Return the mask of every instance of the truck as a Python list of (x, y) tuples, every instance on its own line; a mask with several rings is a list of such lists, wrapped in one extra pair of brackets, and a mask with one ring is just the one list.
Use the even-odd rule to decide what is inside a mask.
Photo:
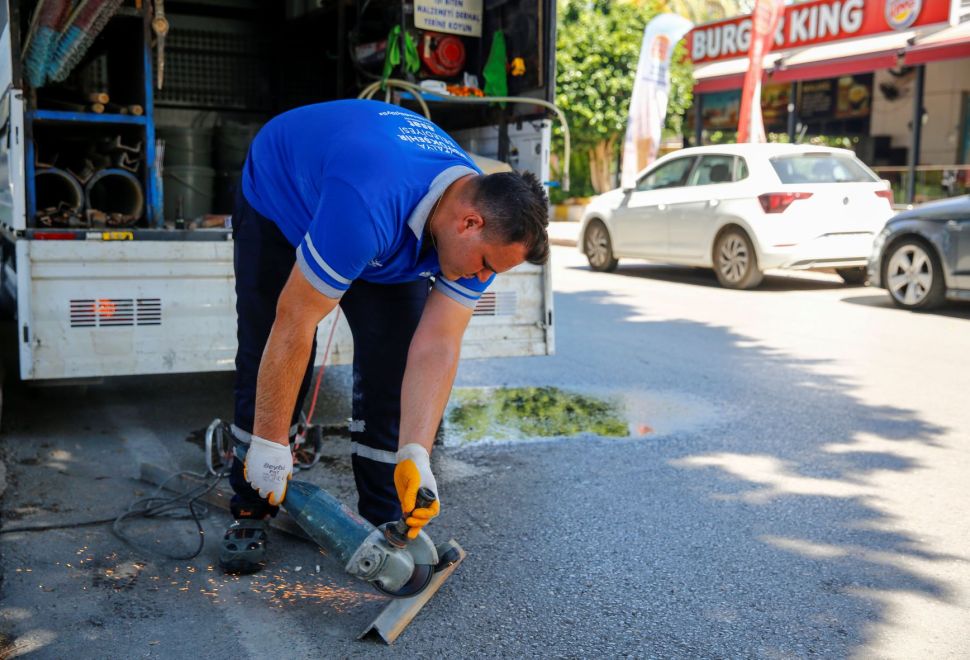
[[(249, 141), (268, 118), (296, 106), (369, 94), (427, 114), (488, 168), (529, 170), (548, 182), (554, 80), (555, 0), (269, 0), (0, 0), (0, 310), (15, 326), (20, 380), (37, 383), (96, 380), (116, 376), (233, 370), (236, 340), (231, 211)], [(462, 347), (465, 358), (544, 355), (554, 351), (553, 310), (549, 268), (525, 264), (499, 277), (477, 306)], [(332, 314), (317, 329), (322, 347), (334, 329), (328, 363), (345, 364), (352, 360), (352, 338), (345, 323)], [(478, 96), (490, 87), (514, 98), (500, 104)]]

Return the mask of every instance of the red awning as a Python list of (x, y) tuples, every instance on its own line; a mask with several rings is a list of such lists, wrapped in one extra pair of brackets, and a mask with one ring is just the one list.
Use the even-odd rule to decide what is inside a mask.
[(870, 72), (880, 69), (895, 68), (899, 63), (897, 54), (893, 52), (884, 53), (834, 60), (822, 61), (769, 71), (765, 81), (777, 83), (828, 78)]
[[(970, 58), (970, 22), (921, 32), (914, 31), (894, 33), (867, 38), (814, 46), (780, 53), (770, 53), (765, 60), (766, 82), (791, 82), (835, 77), (897, 67), (904, 64), (909, 66), (951, 59)], [(694, 93), (706, 93), (739, 89), (743, 86), (744, 74), (748, 67), (748, 59), (744, 57), (698, 66), (695, 70)]]
[(907, 49), (905, 57), (905, 65), (915, 65), (944, 60), (970, 58), (970, 22), (957, 25), (936, 33), (918, 42)]

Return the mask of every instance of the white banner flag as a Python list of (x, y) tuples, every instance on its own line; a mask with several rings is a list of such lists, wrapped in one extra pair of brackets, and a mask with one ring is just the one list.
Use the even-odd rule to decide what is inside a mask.
[(623, 149), (621, 175), (622, 188), (632, 188), (635, 184), (637, 174), (656, 158), (667, 109), (670, 82), (669, 65), (674, 46), (694, 26), (690, 21), (676, 14), (666, 13), (654, 17), (645, 28), (631, 99), (627, 129)]

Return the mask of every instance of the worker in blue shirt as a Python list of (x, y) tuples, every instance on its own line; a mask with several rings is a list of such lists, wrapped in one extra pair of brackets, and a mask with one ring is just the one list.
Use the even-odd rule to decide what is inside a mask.
[(377, 101), (348, 100), (307, 106), (286, 112), (267, 123), (251, 144), (233, 217), (238, 327), (235, 392), (234, 459), (230, 476), (234, 522), (224, 536), (219, 563), (229, 572), (253, 572), (265, 565), (266, 520), (282, 502), (292, 470), (290, 445), (312, 374), (317, 324), (339, 305), (346, 317), (354, 339), (352, 457), (360, 515), (376, 526), (405, 515), (412, 539), (440, 510), (440, 497), (430, 507), (414, 508), (419, 486), (439, 492), (429, 463), (432, 444), (456, 374), (462, 336), (480, 296), (497, 275), (527, 261), (540, 265), (548, 259), (547, 198), (538, 180), (532, 174), (504, 173), (484, 175), (459, 145), (431, 121), (409, 111)]

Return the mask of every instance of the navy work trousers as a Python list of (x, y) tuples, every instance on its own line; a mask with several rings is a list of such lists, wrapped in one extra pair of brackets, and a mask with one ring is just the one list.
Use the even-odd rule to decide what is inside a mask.
[[(352, 462), (359, 497), (358, 512), (375, 526), (402, 517), (393, 479), (399, 432), (401, 388), (409, 346), (429, 293), (429, 280), (387, 285), (355, 281), (339, 303), (352, 331), (354, 346), (352, 420), (351, 424)], [(232, 504), (233, 516), (259, 518), (277, 512), (249, 486), (244, 477), (242, 460), (253, 429), (257, 379), (261, 357), (274, 321), (277, 301), (295, 262), (296, 250), (272, 221), (258, 213), (239, 192), (233, 217), (234, 261), (236, 279), (238, 348), (236, 362), (234, 434), (236, 438), (236, 449), (229, 481), (235, 493)], [(311, 381), (316, 345), (315, 341), (291, 419), (295, 426)]]

